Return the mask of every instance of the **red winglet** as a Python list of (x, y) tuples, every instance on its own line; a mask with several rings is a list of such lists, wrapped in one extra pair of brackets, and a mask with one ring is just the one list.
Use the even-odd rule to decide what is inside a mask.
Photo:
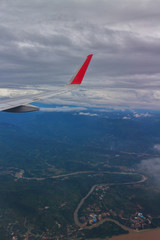
[(81, 67), (73, 78), (73, 81), (72, 79), (70, 84), (81, 84), (82, 81), (88, 67), (90, 62), (93, 55), (94, 54), (89, 54), (91, 55), (88, 55), (85, 61)]

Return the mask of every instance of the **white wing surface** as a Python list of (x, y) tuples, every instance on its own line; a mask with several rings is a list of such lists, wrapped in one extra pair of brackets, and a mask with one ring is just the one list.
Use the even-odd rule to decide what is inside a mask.
[(0, 111), (13, 112), (28, 112), (35, 111), (39, 110), (39, 108), (35, 106), (30, 105), (29, 103), (33, 102), (37, 102), (43, 99), (44, 99), (61, 94), (75, 90), (81, 83), (86, 72), (90, 62), (93, 55), (91, 54), (89, 55), (88, 55), (86, 59), (80, 68), (72, 78), (69, 82), (68, 84), (67, 84), (62, 88), (58, 91), (54, 92), (46, 92), (38, 94), (33, 95), (28, 97), (23, 97), (16, 99), (10, 99), (0, 102)]

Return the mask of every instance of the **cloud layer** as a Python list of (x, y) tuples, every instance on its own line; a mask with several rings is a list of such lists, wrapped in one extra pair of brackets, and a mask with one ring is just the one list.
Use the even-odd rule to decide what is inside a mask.
[(159, 15), (160, 3), (158, 0), (153, 1), (149, 0), (114, 0), (110, 1), (102, 0), (68, 0), (54, 1), (48, 0), (44, 1), (40, 0), (35, 1), (7, 0), (2, 0), (0, 6), (1, 15), (0, 28), (0, 87), (12, 89), (26, 88), (45, 88), (51, 90), (51, 85), (56, 86), (60, 86), (66, 83), (87, 55), (93, 52), (94, 56), (81, 90), (76, 93), (65, 95), (60, 98), (52, 99), (53, 103), (68, 103), (86, 106), (120, 107), (124, 106), (130, 108), (151, 108), (159, 109), (160, 91), (160, 35), (159, 31), (160, 13)]

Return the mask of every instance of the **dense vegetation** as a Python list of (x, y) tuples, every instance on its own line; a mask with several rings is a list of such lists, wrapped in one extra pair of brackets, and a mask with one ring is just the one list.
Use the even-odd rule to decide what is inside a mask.
[[(73, 214), (75, 209), (80, 200), (86, 195), (93, 185), (104, 183), (121, 183), (137, 181), (141, 178), (137, 175), (124, 175), (104, 173), (104, 171), (117, 172), (133, 170), (141, 160), (159, 156), (159, 152), (154, 149), (155, 144), (160, 143), (160, 113), (152, 113), (152, 116), (144, 118), (136, 118), (132, 112), (118, 112), (102, 112), (93, 117), (76, 113), (45, 113), (41, 112), (17, 115), (17, 114), (0, 113), (0, 197), (0, 235), (2, 239), (8, 237), (11, 232), (19, 232), (24, 235), (29, 227), (33, 228), (35, 233), (41, 233), (49, 231), (55, 234), (67, 234), (66, 226), (74, 225)], [(159, 219), (156, 219), (160, 212), (159, 205), (160, 197), (159, 190), (149, 188), (153, 183), (151, 180), (147, 185), (139, 188), (121, 185), (114, 186), (111, 191), (106, 193), (104, 201), (108, 208), (125, 209), (126, 217), (133, 213), (136, 209), (137, 204), (142, 205), (145, 213), (152, 214), (154, 218), (153, 225), (154, 227), (159, 225)], [(101, 237), (107, 235), (118, 234), (121, 230), (113, 224), (109, 223), (105, 224), (90, 231), (88, 230), (84, 233), (89, 237), (95, 236), (100, 237), (97, 232), (101, 233)], [(53, 176), (72, 173), (79, 172), (81, 173), (71, 176), (66, 176), (59, 178), (50, 178)], [(24, 170), (23, 177), (36, 179), (22, 179), (15, 177), (20, 170)], [(91, 195), (84, 204), (84, 208), (89, 202), (91, 203), (96, 199)], [(110, 232), (104, 228), (110, 224)], [(88, 171), (82, 175), (82, 171)]]

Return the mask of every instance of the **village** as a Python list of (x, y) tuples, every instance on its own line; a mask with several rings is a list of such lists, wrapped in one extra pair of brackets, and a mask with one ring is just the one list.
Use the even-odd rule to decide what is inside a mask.
[[(98, 223), (102, 222), (106, 219), (108, 220), (110, 219), (115, 220), (128, 227), (135, 230), (140, 230), (144, 229), (149, 228), (152, 222), (152, 218), (149, 214), (145, 215), (144, 215), (142, 211), (138, 211), (141, 210), (137, 208), (137, 211), (128, 218), (124, 217), (122, 213), (118, 213), (113, 209), (108, 209), (100, 204), (99, 203), (99, 202), (103, 203), (103, 198), (106, 192), (110, 189), (109, 186), (105, 185), (100, 185), (95, 188), (95, 202), (92, 204), (88, 204), (86, 208), (87, 209), (82, 209), (84, 214), (79, 217), (80, 222), (82, 223), (84, 228), (95, 225)], [(97, 198), (101, 201), (97, 201), (96, 199)]]

